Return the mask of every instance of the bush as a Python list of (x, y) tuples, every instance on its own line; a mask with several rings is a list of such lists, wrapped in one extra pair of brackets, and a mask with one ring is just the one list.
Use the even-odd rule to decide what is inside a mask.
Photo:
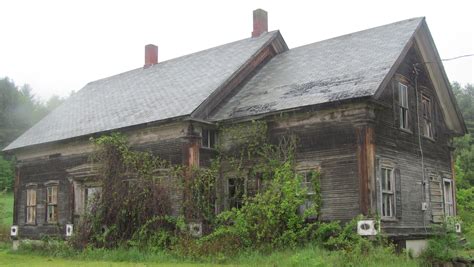
[(221, 236), (225, 235), (238, 236), (242, 241), (245, 246), (254, 246), (259, 247), (267, 245), (273, 248), (284, 247), (293, 247), (302, 242), (305, 235), (305, 216), (298, 215), (298, 209), (306, 201), (306, 190), (301, 187), (301, 180), (297, 178), (289, 161), (274, 169), (274, 175), (272, 180), (268, 181), (267, 187), (265, 191), (254, 196), (246, 199), (241, 209), (233, 209), (218, 216), (218, 220), (220, 224), (215, 231), (208, 239), (212, 240), (213, 236)]
[(176, 220), (170, 219), (171, 203), (165, 181), (154, 178), (154, 172), (165, 167), (165, 163), (157, 157), (145, 152), (131, 151), (128, 146), (124, 136), (118, 134), (106, 135), (93, 141), (98, 147), (91, 160), (102, 162), (99, 172), (99, 181), (102, 189), (100, 197), (93, 198), (90, 210), (80, 222), (78, 234), (73, 240), (76, 247), (83, 248), (88, 245), (98, 247), (113, 248), (130, 244), (142, 247), (146, 244), (164, 247), (173, 241), (170, 234), (177, 229)]
[(460, 235), (455, 232), (454, 224), (458, 220), (455, 218), (448, 218), (443, 224), (439, 225), (434, 225), (433, 230), (435, 234), (429, 241), (428, 246), (425, 251), (421, 255), (421, 257), (425, 263), (429, 264), (429, 265), (437, 263), (448, 262), (461, 255), (460, 253), (463, 249), (462, 241)]

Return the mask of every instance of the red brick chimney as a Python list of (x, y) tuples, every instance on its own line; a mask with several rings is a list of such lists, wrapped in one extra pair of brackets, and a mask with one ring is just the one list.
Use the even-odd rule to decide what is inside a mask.
[(253, 11), (253, 28), (252, 37), (258, 37), (263, 33), (269, 32), (268, 31), (268, 16), (266, 11), (261, 9), (257, 9)]
[(158, 48), (157, 46), (152, 44), (149, 44), (145, 46), (145, 63), (144, 67), (146, 68), (158, 63)]

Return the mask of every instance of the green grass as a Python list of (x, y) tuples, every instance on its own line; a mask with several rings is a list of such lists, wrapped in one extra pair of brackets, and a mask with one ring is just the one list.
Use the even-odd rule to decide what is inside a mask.
[(100, 249), (90, 250), (86, 250), (82, 253), (72, 254), (62, 257), (55, 257), (43, 255), (36, 252), (26, 251), (13, 252), (8, 247), (4, 246), (0, 248), (0, 266), (86, 266), (349, 266), (404, 266), (402, 267), (418, 266), (419, 262), (415, 260), (409, 259), (403, 255), (396, 255), (386, 248), (378, 248), (366, 255), (354, 254), (348, 254), (340, 252), (332, 252), (312, 246), (291, 250), (275, 251), (268, 254), (264, 254), (260, 252), (252, 251), (240, 254), (238, 257), (230, 259), (223, 257), (217, 257), (201, 262), (192, 261), (188, 259), (179, 258), (163, 252), (154, 254), (141, 252), (133, 249), (127, 250), (104, 250)]
[(6, 193), (0, 192), (0, 201), (3, 205), (4, 211), (4, 213), (1, 213), (3, 218), (0, 218), (0, 225), (2, 225), (11, 226), (13, 221), (13, 193), (10, 192)]
[(191, 266), (200, 266), (196, 264), (187, 263), (173, 263), (165, 262), (167, 263), (151, 262), (123, 262), (101, 261), (96, 261), (68, 259), (48, 257), (44, 256), (19, 254), (15, 253), (11, 253), (3, 249), (0, 253), (0, 266), (23, 266), (27, 267), (40, 266), (46, 266), (50, 267), (59, 266), (168, 266), (172, 267), (174, 266), (178, 267)]

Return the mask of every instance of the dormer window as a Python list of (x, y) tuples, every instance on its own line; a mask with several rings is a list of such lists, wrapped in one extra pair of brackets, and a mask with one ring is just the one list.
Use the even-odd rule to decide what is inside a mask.
[(202, 129), (202, 144), (201, 146), (205, 148), (215, 148), (216, 146), (217, 136), (217, 132), (214, 130), (206, 129)]
[(409, 129), (408, 120), (408, 114), (409, 110), (408, 105), (408, 88), (405, 84), (399, 83), (399, 103), (400, 123), (400, 128), (403, 129), (407, 130)]
[(422, 102), (423, 122), (423, 135), (430, 138), (433, 138), (432, 117), (432, 108), (431, 101), (429, 97), (425, 95), (422, 95)]

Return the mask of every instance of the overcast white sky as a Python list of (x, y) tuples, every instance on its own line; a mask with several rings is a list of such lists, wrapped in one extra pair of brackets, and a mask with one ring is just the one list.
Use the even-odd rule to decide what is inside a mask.
[[(142, 66), (144, 62), (144, 44), (153, 43), (159, 45), (159, 62), (219, 45), (249, 37), (252, 30), (252, 9), (263, 8), (269, 12), (269, 30), (279, 29), (290, 48), (299, 46), (356, 31), (414, 17), (425, 16), (441, 57), (448, 58), (474, 53), (474, 1), (362, 1), (295, 1), (243, 1), (205, 1), (97, 1), (82, 0), (78, 1), (43, 1), (0, 0), (0, 77), (8, 76), (20, 85), (27, 83), (31, 85), (35, 94), (43, 100), (54, 94), (64, 96), (73, 90), (77, 91), (89, 82)], [(474, 56), (444, 63), (449, 79), (464, 83), (474, 83)]]

